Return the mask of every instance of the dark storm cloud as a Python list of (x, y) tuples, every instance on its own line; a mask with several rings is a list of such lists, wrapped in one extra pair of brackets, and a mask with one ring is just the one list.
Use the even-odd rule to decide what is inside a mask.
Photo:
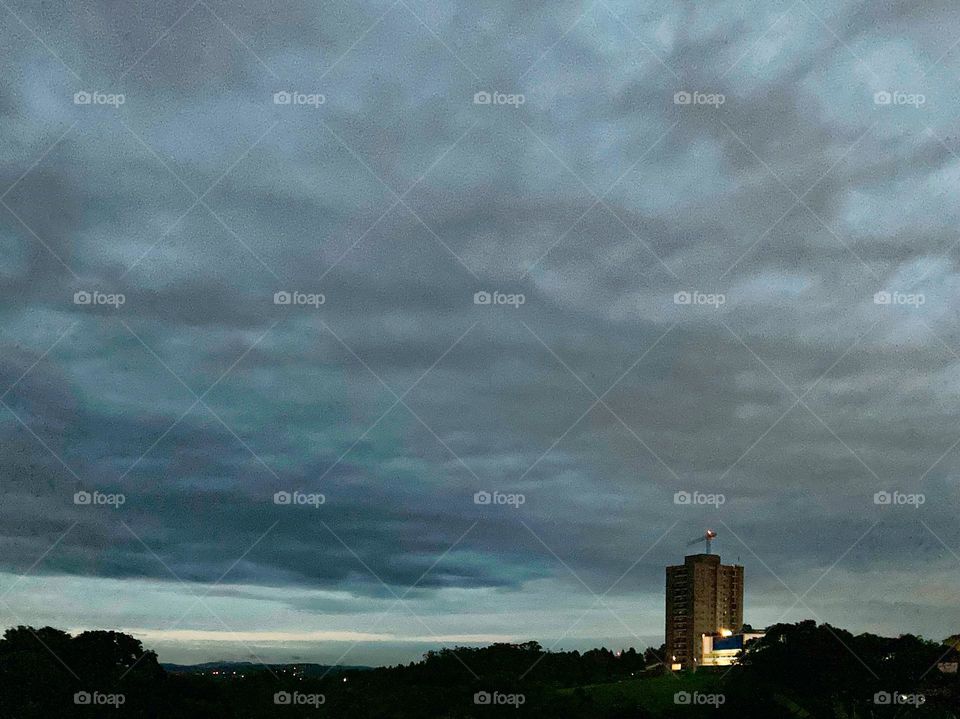
[[(0, 82), (2, 146), (2, 327), (2, 409), (3, 556), (9, 570), (24, 571), (74, 520), (78, 523), (36, 573), (150, 579), (214, 582), (225, 574), (243, 585), (341, 590), (379, 600), (419, 582), (412, 598), (446, 612), (443, 589), (518, 591), (544, 580), (579, 587), (560, 559), (598, 593), (625, 576), (613, 594), (659, 597), (663, 569), (706, 524), (719, 528), (724, 556), (746, 562), (759, 606), (783, 609), (779, 577), (799, 594), (843, 555), (838, 575), (864, 582), (909, 562), (914, 585), (941, 583), (956, 501), (957, 281), (954, 257), (958, 164), (954, 120), (957, 10), (945, 4), (778, 4), (476, 3), (448, 7), (410, 1), (275, 8), (269, 4), (21, 5), (12, 8), (45, 45), (9, 14), (2, 31), (10, 72)], [(902, 595), (871, 607), (869, 622), (899, 621), (904, 606), (924, 607), (924, 597)], [(75, 506), (72, 494), (79, 490), (125, 493), (120, 509)], [(679, 490), (725, 493), (719, 510), (674, 505)], [(321, 509), (273, 504), (280, 490), (325, 493)], [(875, 491), (924, 492), (923, 507), (877, 506)], [(525, 294), (521, 308), (474, 305), (477, 290)], [(73, 105), (77, 90), (125, 94), (121, 107)], [(524, 493), (520, 508), (474, 504), (479, 490)], [(121, 307), (73, 304), (75, 291), (122, 293)], [(276, 306), (277, 291), (325, 294), (323, 306)], [(474, 105), (477, 91), (524, 93), (523, 105)], [(725, 294), (720, 307), (674, 304), (679, 291)], [(923, 93), (921, 106), (874, 104), (875, 92)], [(722, 106), (674, 104), (679, 91), (724, 94)], [(880, 290), (924, 294), (921, 306), (874, 303)], [(318, 106), (273, 104), (282, 90), (325, 96)], [(839, 589), (822, 600), (838, 618), (856, 615)], [(297, 598), (290, 605), (337, 611), (337, 600)], [(928, 616), (954, 618), (932, 593)], [(676, 522), (676, 526), (639, 565), (630, 566)]]

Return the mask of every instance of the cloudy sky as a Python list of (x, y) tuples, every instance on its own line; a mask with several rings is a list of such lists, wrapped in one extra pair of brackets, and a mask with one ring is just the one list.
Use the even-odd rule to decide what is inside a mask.
[(689, 540), (710, 527), (720, 532), (714, 550), (746, 567), (746, 620), (755, 625), (812, 617), (857, 631), (912, 632), (938, 639), (960, 630), (960, 545), (956, 537), (960, 435), (959, 202), (960, 7), (944, 1), (552, 2), (381, 0), (239, 4), (218, 0), (107, 3), (0, 1), (0, 483), (0, 615), (3, 623), (129, 630), (169, 661), (298, 659), (359, 664), (408, 661), (441, 644), (535, 639), (557, 649), (662, 643), (664, 565), (681, 561)]

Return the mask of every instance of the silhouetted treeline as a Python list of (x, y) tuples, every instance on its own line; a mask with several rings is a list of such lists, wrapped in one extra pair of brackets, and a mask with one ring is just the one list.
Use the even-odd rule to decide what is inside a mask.
[(772, 627), (764, 638), (749, 645), (738, 667), (673, 677), (657, 664), (663, 649), (573, 652), (548, 652), (535, 642), (430, 651), (418, 663), (367, 670), (349, 670), (324, 677), (297, 677), (263, 668), (229, 679), (193, 674), (167, 673), (137, 639), (117, 632), (86, 632), (73, 637), (57, 629), (20, 627), (7, 630), (0, 644), (0, 719), (26, 719), (54, 717), (133, 717), (254, 719), (261, 717), (439, 718), (522, 717), (574, 717), (615, 719), (689, 716), (786, 718), (791, 717), (959, 717), (958, 675), (941, 673), (937, 663), (956, 661), (956, 648), (910, 636), (891, 639), (865, 634), (857, 636), (813, 621)]
[(957, 716), (960, 709), (958, 674), (945, 674), (937, 667), (957, 661), (957, 650), (949, 645), (928, 641), (913, 635), (888, 638), (866, 633), (856, 636), (842, 629), (808, 620), (797, 624), (778, 624), (768, 629), (764, 637), (747, 645), (738, 665), (731, 670), (724, 687), (730, 707), (751, 704), (755, 716), (867, 717), (880, 716)]

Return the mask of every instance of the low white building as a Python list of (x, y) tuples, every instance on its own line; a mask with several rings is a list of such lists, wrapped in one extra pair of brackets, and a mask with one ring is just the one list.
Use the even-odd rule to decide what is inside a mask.
[(701, 636), (702, 646), (702, 661), (700, 665), (704, 667), (717, 666), (729, 666), (733, 664), (736, 657), (748, 642), (764, 636), (764, 632), (749, 632), (735, 634), (727, 630), (719, 634), (713, 635), (705, 634)]

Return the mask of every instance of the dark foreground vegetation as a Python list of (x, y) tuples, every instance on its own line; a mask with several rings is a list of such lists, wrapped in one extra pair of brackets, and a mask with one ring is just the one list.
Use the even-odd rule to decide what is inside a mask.
[(857, 636), (813, 621), (772, 627), (764, 638), (749, 645), (737, 667), (675, 675), (650, 666), (655, 652), (593, 650), (586, 652), (545, 652), (536, 642), (429, 652), (419, 663), (379, 669), (347, 669), (316, 677), (273, 666), (244, 668), (243, 676), (164, 671), (153, 652), (144, 650), (137, 639), (115, 632), (85, 632), (74, 637), (57, 629), (20, 627), (7, 630), (0, 642), (0, 718), (101, 717), (239, 718), (278, 717), (422, 718), (542, 717), (629, 718), (689, 716), (779, 718), (960, 717), (960, 681), (957, 674), (940, 671), (958, 658), (955, 646), (904, 636), (894, 639), (865, 634)]

